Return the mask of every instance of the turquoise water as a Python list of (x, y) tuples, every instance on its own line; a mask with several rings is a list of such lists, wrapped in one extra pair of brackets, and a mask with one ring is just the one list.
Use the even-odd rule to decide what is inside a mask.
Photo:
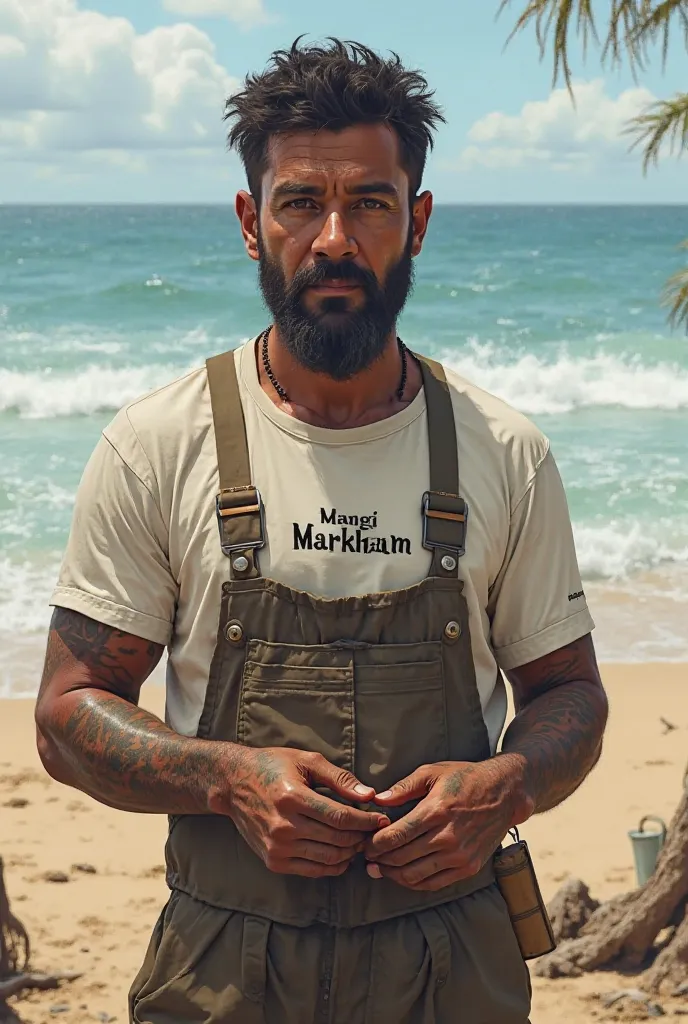
[[(424, 252), (417, 262), (417, 285), (400, 329), (408, 344), (445, 359), (474, 381), (529, 414), (550, 436), (569, 494), (583, 574), (598, 623), (598, 648), (608, 658), (685, 658), (688, 651), (688, 338), (669, 330), (658, 300), (664, 280), (682, 265), (677, 243), (688, 234), (688, 208), (438, 207)], [(102, 427), (123, 403), (201, 363), (208, 354), (236, 344), (266, 324), (253, 265), (244, 254), (232, 208), (114, 207), (0, 207), (0, 638), (5, 652), (37, 645), (50, 617), (46, 604), (69, 527), (73, 497), (84, 464)], [(0, 688), (19, 685), (6, 653)]]

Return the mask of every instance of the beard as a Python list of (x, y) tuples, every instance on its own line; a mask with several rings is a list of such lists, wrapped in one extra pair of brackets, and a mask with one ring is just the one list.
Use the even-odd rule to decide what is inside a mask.
[[(336, 262), (324, 259), (298, 271), (291, 282), (287, 282), (281, 265), (268, 254), (259, 237), (260, 255), (259, 275), (262, 294), (283, 342), (290, 353), (301, 366), (313, 372), (326, 375), (337, 381), (346, 381), (372, 366), (382, 354), (414, 284), (414, 269), (411, 251), (413, 238), (411, 231), (402, 256), (389, 270), (383, 284), (379, 283), (374, 273), (348, 260)], [(333, 296), (320, 300), (317, 311), (309, 311), (303, 302), (305, 289), (335, 279), (359, 285), (364, 293), (363, 304), (350, 307), (350, 296)]]

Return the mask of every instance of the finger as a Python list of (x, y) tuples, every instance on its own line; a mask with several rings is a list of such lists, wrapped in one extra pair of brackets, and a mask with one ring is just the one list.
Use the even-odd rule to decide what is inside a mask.
[(464, 879), (471, 876), (454, 869), (441, 871), (415, 886), (416, 891), (425, 891), (434, 892), (439, 891)]
[(413, 810), (393, 824), (381, 829), (369, 838), (366, 847), (366, 853), (372, 859), (377, 860), (379, 856), (400, 848), (423, 835), (437, 826), (438, 822), (434, 819), (434, 813), (428, 813), (430, 809), (424, 806), (424, 800)]
[[(416, 891), (436, 892), (448, 887), (470, 876), (457, 869), (446, 869), (438, 872), (417, 883), (409, 883), (404, 881), (399, 878), (394, 878), (394, 881), (406, 888)], [(382, 868), (380, 877), (391, 877), (387, 871), (399, 869), (388, 869)]]
[[(403, 867), (423, 858), (440, 854), (447, 851), (448, 841), (443, 829), (435, 829), (390, 852), (379, 854), (374, 854), (374, 863), (394, 867)], [(366, 847), (366, 853), (371, 844), (367, 842)]]
[(387, 806), (397, 806), (412, 800), (426, 796), (435, 780), (435, 773), (432, 766), (425, 765), (420, 767), (386, 791), (376, 794), (374, 802)]
[(307, 840), (302, 840), (290, 846), (289, 855), (293, 858), (311, 861), (323, 865), (332, 866), (350, 862), (357, 852), (357, 847), (342, 848)]
[(301, 814), (294, 816), (293, 821), (298, 838), (311, 840), (342, 848), (355, 848), (364, 843), (369, 833), (358, 830), (340, 830), (327, 825)]
[(346, 831), (355, 830), (368, 833), (385, 827), (390, 824), (388, 816), (374, 812), (367, 812), (341, 804), (327, 797), (316, 794), (305, 786), (302, 791), (294, 792), (297, 802), (295, 809), (299, 814), (312, 818), (340, 831)]
[[(428, 856), (403, 867), (392, 867), (380, 864), (371, 865), (379, 870), (380, 875), (408, 888), (426, 891), (436, 891), (453, 882), (473, 877), (479, 869), (474, 863), (467, 861), (463, 864), (456, 865), (455, 860), (456, 855), (450, 852)], [(439, 880), (434, 876), (442, 876)]]
[(350, 772), (345, 769), (333, 766), (323, 755), (315, 754), (305, 760), (309, 781), (323, 784), (342, 797), (353, 802), (365, 802), (372, 801), (375, 796), (375, 790), (371, 787), (364, 785)]
[(424, 882), (434, 875), (442, 871), (454, 869), (456, 865), (451, 863), (450, 854), (438, 855), (434, 854), (417, 860), (413, 864), (400, 867), (391, 867), (379, 864), (377, 865), (380, 869), (382, 876), (405, 885), (412, 887)]
[(283, 862), (283, 866), (279, 869), (279, 873), (297, 875), (303, 877), (315, 878), (324, 877), (335, 877), (344, 874), (348, 868), (350, 862), (346, 861), (340, 864), (331, 866), (317, 863), (313, 861), (299, 858), (289, 858)]

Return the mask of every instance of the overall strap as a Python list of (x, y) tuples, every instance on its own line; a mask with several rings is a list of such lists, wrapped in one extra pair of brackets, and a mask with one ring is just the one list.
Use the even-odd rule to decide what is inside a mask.
[(468, 512), (467, 502), (459, 494), (459, 467), (457, 437), (453, 407), (444, 369), (440, 364), (423, 356), (416, 355), (420, 365), (426, 397), (429, 442), (430, 490), (424, 494), (422, 507), (423, 523), (423, 546), (433, 552), (431, 576), (458, 577), (458, 561), (465, 553)]
[(265, 545), (265, 531), (264, 510), (260, 494), (251, 482), (251, 472), (245, 423), (236, 371), (234, 350), (207, 359), (206, 363), (216, 440), (220, 487), (216, 502), (216, 507), (222, 551), (230, 560), (232, 579), (259, 578), (257, 551)]

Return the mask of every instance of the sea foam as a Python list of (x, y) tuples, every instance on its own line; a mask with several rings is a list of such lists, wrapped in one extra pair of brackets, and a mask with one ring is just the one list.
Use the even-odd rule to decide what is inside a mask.
[[(477, 385), (502, 398), (524, 413), (532, 415), (563, 414), (591, 407), (616, 407), (641, 410), (676, 410), (688, 408), (688, 370), (673, 362), (647, 363), (639, 356), (600, 352), (589, 356), (574, 356), (564, 349), (552, 360), (526, 351), (513, 355), (490, 344), (472, 343), (462, 350), (442, 353), (444, 362)], [(169, 363), (138, 366), (107, 366), (92, 364), (69, 373), (49, 370), (28, 372), (0, 369), (0, 412), (14, 412), (25, 418), (65, 417), (117, 410), (130, 401), (176, 378), (202, 362), (185, 344), (188, 361), (182, 365)]]
[(574, 523), (576, 547), (581, 573), (585, 580), (602, 580), (617, 581), (626, 579), (636, 574), (672, 565), (688, 565), (688, 518), (680, 517), (671, 521), (655, 520), (626, 519), (597, 524)]
[(25, 373), (0, 369), (0, 412), (14, 412), (25, 418), (50, 418), (86, 415), (107, 411), (115, 411), (140, 396), (182, 375), (187, 368), (167, 365), (151, 365), (115, 368), (92, 365), (69, 374), (47, 371)]
[(443, 361), (469, 380), (506, 401), (524, 413), (534, 415), (567, 413), (581, 408), (613, 406), (639, 410), (688, 408), (688, 370), (669, 362), (647, 364), (637, 355), (613, 355), (601, 351), (591, 356), (573, 356), (564, 350), (552, 362), (532, 353), (522, 353), (510, 359), (490, 344), (480, 345), (474, 343), (467, 351), (444, 353)]

